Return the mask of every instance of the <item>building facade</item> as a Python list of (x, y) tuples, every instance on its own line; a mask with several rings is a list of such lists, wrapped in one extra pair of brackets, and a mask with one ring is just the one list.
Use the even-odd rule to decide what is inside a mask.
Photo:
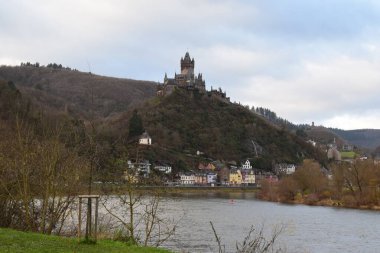
[(148, 133), (146, 131), (140, 136), (139, 140), (139, 144), (142, 145), (150, 145), (152, 144), (152, 140)]

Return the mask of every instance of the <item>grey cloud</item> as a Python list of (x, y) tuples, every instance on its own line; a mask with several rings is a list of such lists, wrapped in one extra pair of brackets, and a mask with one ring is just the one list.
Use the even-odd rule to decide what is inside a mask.
[(375, 96), (380, 79), (376, 72), (380, 67), (380, 5), (374, 1), (344, 0), (327, 0), (241, 1), (186, 1), (164, 0), (123, 1), (119, 0), (103, 1), (49, 1), (37, 0), (32, 2), (24, 0), (12, 1), (0, 0), (0, 64), (22, 61), (38, 61), (43, 64), (58, 62), (87, 72), (91, 64), (91, 71), (103, 75), (161, 81), (165, 72), (171, 75), (179, 71), (179, 59), (188, 50), (195, 59), (197, 72), (203, 72), (207, 86), (221, 87), (235, 100), (243, 103), (268, 107), (284, 117), (297, 122), (315, 119), (333, 124), (335, 118), (337, 124), (342, 121), (341, 115), (354, 115), (380, 107)]

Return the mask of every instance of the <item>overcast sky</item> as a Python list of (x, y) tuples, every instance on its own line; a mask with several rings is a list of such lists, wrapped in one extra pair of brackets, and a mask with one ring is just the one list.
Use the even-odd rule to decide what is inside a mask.
[(162, 82), (165, 71), (169, 77), (180, 71), (179, 59), (188, 51), (195, 60), (196, 73), (202, 72), (208, 89), (221, 87), (235, 101), (245, 105), (266, 107), (294, 123), (312, 123), (345, 129), (370, 128), (380, 129), (380, 0), (241, 0), (237, 1), (209, 0), (185, 0), (181, 1), (167, 0), (66, 0), (62, 1), (46, 0), (0, 0), (0, 64), (13, 65), (28, 61), (45, 65), (52, 62), (102, 75)]

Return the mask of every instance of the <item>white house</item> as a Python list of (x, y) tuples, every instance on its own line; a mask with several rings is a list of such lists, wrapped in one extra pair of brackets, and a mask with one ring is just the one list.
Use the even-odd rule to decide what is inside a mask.
[(296, 168), (297, 167), (293, 164), (288, 164), (285, 163), (281, 164), (277, 164), (275, 168), (275, 169), (278, 175), (279, 174), (288, 174), (286, 175), (293, 174), (295, 172)]
[(245, 170), (251, 170), (252, 168), (252, 167), (249, 160), (245, 160), (247, 161), (242, 165), (242, 169)]
[(217, 180), (217, 174), (215, 173), (207, 173), (207, 184), (213, 185), (211, 184), (216, 184)]
[(151, 165), (149, 161), (148, 160), (144, 160), (140, 162), (136, 163), (131, 162), (133, 161), (128, 160), (127, 162), (128, 166), (128, 169), (130, 169), (136, 172), (136, 173), (140, 173), (144, 175), (144, 176), (148, 176), (150, 173), (150, 167)]
[(183, 185), (194, 185), (195, 181), (195, 175), (193, 174), (180, 174), (180, 183)]
[(161, 172), (166, 174), (170, 174), (172, 171), (172, 167), (170, 165), (161, 163), (160, 164), (156, 164), (154, 167), (154, 169)]
[(316, 142), (312, 140), (307, 140), (309, 141), (305, 141), (308, 143), (315, 147), (316, 147)]
[(139, 144), (144, 145), (150, 145), (152, 144), (152, 140), (148, 133), (147, 132), (146, 130), (140, 137), (139, 140)]

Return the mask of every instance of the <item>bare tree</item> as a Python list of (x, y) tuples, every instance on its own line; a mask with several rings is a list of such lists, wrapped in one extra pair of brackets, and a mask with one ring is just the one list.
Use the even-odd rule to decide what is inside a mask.
[[(377, 205), (379, 201), (379, 194), (378, 190), (380, 183), (380, 179), (378, 170), (375, 166), (372, 161), (356, 161), (352, 163), (342, 163), (334, 167), (333, 172), (333, 178), (336, 189), (340, 195), (345, 195), (350, 194), (355, 200), (357, 204), (373, 204)], [(350, 205), (354, 205), (351, 202)]]
[(86, 162), (77, 156), (74, 152), (67, 149), (59, 139), (61, 128), (58, 124), (55, 128), (44, 126), (40, 126), (38, 134), (29, 123), (17, 118), (15, 122), (14, 131), (6, 133), (0, 144), (0, 190), (2, 210), (1, 215), (4, 219), (4, 225), (25, 230), (30, 230), (50, 234), (54, 232), (60, 233), (64, 222), (70, 212), (77, 190), (80, 185), (80, 180), (81, 174), (86, 168)]
[[(247, 236), (244, 238), (242, 242), (236, 242), (236, 253), (262, 253), (275, 252), (277, 253), (284, 252), (284, 249), (278, 248), (276, 244), (279, 236), (284, 232), (284, 225), (276, 226), (273, 230), (271, 235), (268, 239), (264, 233), (264, 226), (262, 225), (258, 231), (253, 225), (248, 232)], [(221, 239), (218, 235), (214, 227), (212, 222), (210, 221), (211, 226), (218, 246), (218, 253), (225, 253), (225, 248), (222, 244)]]
[(157, 187), (157, 180), (149, 180), (139, 177), (135, 170), (130, 169), (125, 172), (125, 179), (122, 185), (118, 184), (113, 190), (114, 195), (107, 195), (103, 197), (102, 202), (103, 206), (110, 215), (120, 224), (122, 229), (126, 232), (125, 236), (125, 240), (133, 244), (138, 244), (146, 246), (159, 246), (170, 238), (174, 233), (179, 221), (166, 216), (162, 209), (163, 193), (162, 189), (154, 187), (145, 188), (141, 185), (149, 184)]

